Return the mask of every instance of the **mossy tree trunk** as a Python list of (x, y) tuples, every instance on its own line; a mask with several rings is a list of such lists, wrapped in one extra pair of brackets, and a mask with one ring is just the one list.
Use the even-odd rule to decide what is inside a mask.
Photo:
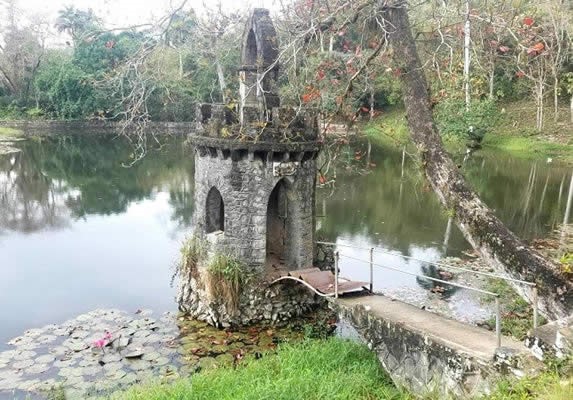
[[(559, 271), (558, 267), (526, 245), (497, 218), (468, 185), (459, 170), (445, 150), (439, 132), (435, 125), (429, 100), (427, 84), (412, 35), (405, 0), (384, 1), (381, 10), (386, 22), (387, 36), (393, 51), (394, 61), (400, 69), (403, 95), (411, 137), (419, 152), (425, 175), (444, 207), (455, 214), (456, 223), (468, 241), (481, 255), (484, 259), (498, 271), (514, 278), (537, 282), (539, 286), (540, 304), (540, 311), (549, 318), (557, 318), (569, 315), (573, 309), (573, 285)], [(525, 298), (531, 301), (532, 295), (528, 288), (516, 284), (515, 289)]]

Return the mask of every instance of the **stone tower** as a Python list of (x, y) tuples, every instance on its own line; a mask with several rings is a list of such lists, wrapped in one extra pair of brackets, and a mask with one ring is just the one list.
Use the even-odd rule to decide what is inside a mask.
[[(314, 247), (316, 158), (319, 152), (317, 115), (312, 111), (298, 111), (291, 107), (280, 107), (277, 85), (279, 71), (277, 35), (268, 10), (255, 8), (247, 22), (242, 43), (242, 64), (239, 68), (240, 82), (240, 101), (238, 106), (227, 104), (201, 104), (197, 112), (197, 133), (190, 138), (195, 149), (195, 235), (208, 243), (210, 254), (219, 253), (230, 254), (240, 260), (257, 279), (257, 284), (241, 290), (244, 302), (251, 303), (247, 296), (264, 297), (273, 292), (273, 299), (279, 292), (283, 296), (293, 296), (289, 291), (295, 291), (300, 300), (293, 303), (300, 311), (309, 300), (309, 294), (283, 284), (267, 285), (281, 271), (306, 268), (313, 265)], [(297, 314), (296, 310), (277, 310), (267, 313), (268, 318), (257, 307), (269, 308), (269, 304), (251, 305), (239, 303), (238, 312), (232, 313), (210, 296), (211, 302), (201, 301), (209, 295), (200, 293), (200, 284), (183, 286), (179, 302), (196, 317), (215, 323), (248, 323), (259, 319), (280, 319), (281, 315)]]

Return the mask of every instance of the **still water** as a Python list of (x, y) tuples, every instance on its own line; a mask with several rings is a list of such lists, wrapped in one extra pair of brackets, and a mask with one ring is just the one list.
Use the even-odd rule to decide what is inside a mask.
[[(160, 148), (153, 150), (140, 162), (129, 168), (123, 166), (130, 158), (130, 146), (117, 138), (79, 136), (37, 139), (19, 143), (22, 152), (0, 157), (0, 350), (8, 339), (29, 328), (60, 322), (96, 308), (117, 308), (132, 312), (138, 309), (150, 308), (158, 312), (175, 309), (175, 290), (170, 284), (181, 240), (192, 230), (193, 196), (193, 153), (180, 139), (168, 139)], [(372, 246), (392, 252), (432, 261), (447, 255), (458, 255), (469, 247), (455, 226), (448, 229), (448, 217), (429, 188), (425, 187), (419, 168), (411, 158), (399, 151), (373, 147), (369, 167), (366, 162), (365, 145), (360, 144), (342, 150), (335, 165), (324, 169), (327, 179), (336, 182), (319, 187), (317, 201), (318, 238), (366, 247)], [(505, 154), (482, 151), (460, 166), (481, 196), (513, 230), (526, 239), (544, 236), (562, 223), (571, 169), (548, 162), (515, 160)], [(375, 289), (397, 291), (418, 287), (414, 277), (378, 269), (375, 275)], [(378, 262), (418, 273), (424, 265), (416, 260), (405, 261), (389, 254), (379, 254), (374, 258)], [(368, 280), (368, 270), (365, 264), (346, 259), (341, 264), (343, 275)], [(366, 259), (366, 252), (345, 249), (344, 254)]]

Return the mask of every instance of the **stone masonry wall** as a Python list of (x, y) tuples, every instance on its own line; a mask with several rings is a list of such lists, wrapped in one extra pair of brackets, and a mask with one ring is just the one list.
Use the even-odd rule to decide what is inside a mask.
[(249, 158), (248, 154), (240, 154), (239, 158), (234, 160), (231, 156), (222, 156), (221, 152), (217, 155), (208, 154), (204, 155), (196, 154), (195, 182), (196, 210), (195, 218), (196, 232), (205, 232), (207, 201), (207, 195), (212, 187), (216, 187), (222, 196), (224, 207), (224, 232), (210, 239), (214, 249), (229, 252), (254, 268), (262, 270), (266, 260), (267, 208), (270, 194), (281, 179), (284, 179), (289, 206), (288, 226), (291, 231), (287, 233), (287, 268), (296, 269), (312, 266), (314, 238), (314, 198), (316, 161), (312, 159), (301, 161), (292, 176), (278, 177), (273, 175), (273, 163), (261, 156)]
[(518, 375), (522, 374), (522, 360), (509, 349), (500, 348), (491, 360), (478, 359), (465, 352), (455, 350), (420, 333), (411, 331), (401, 324), (372, 315), (365, 306), (345, 307), (331, 301), (332, 307), (336, 310), (341, 318), (349, 322), (377, 355), (382, 365), (397, 386), (404, 387), (417, 396), (439, 393), (444, 396), (456, 398), (468, 398), (489, 393), (494, 383), (502, 374), (511, 373)]
[(192, 317), (218, 327), (239, 326), (254, 324), (260, 322), (280, 323), (305, 314), (318, 305), (323, 304), (324, 300), (303, 286), (295, 282), (287, 281), (271, 284), (268, 279), (257, 280), (242, 288), (237, 309), (233, 310), (228, 309), (224, 299), (218, 298), (209, 292), (209, 287), (205, 283), (205, 278), (208, 273), (203, 266), (198, 273), (191, 273), (186, 277), (180, 277), (178, 301), (180, 309)]

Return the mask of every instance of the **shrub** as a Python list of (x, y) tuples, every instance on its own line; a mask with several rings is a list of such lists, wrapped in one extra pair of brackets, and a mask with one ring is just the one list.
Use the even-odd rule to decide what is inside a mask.
[(236, 312), (238, 309), (242, 285), (246, 283), (250, 280), (250, 275), (246, 265), (235, 257), (224, 253), (217, 253), (212, 258), (208, 266), (208, 277), (207, 281), (210, 293), (218, 299), (222, 299), (229, 312)]
[[(499, 116), (494, 102), (489, 100), (474, 101), (471, 105), (470, 110), (466, 112), (464, 100), (454, 99), (446, 99), (435, 106), (434, 113), (438, 128), (443, 136), (452, 138), (477, 140), (479, 142), (487, 132), (491, 130), (495, 124)], [(473, 127), (473, 135), (470, 131), (470, 127)]]

